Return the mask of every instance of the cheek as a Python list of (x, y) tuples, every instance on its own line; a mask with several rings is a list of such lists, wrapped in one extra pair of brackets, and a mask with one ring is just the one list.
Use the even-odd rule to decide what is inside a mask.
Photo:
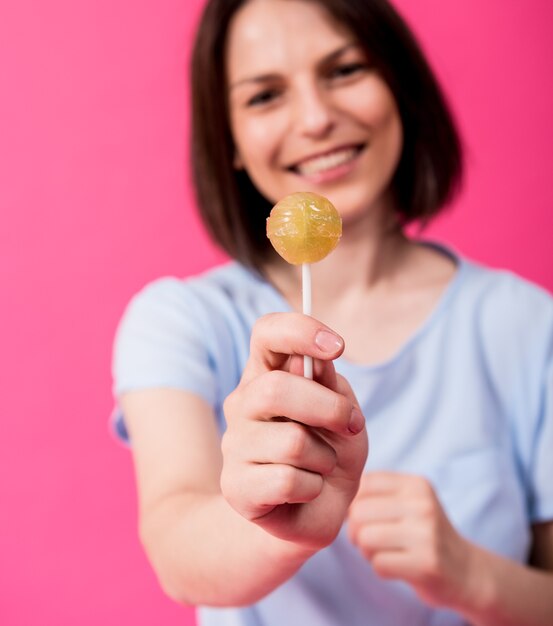
[(361, 124), (370, 130), (376, 133), (391, 127), (399, 117), (397, 106), (392, 93), (386, 84), (378, 76), (374, 75), (368, 77), (366, 81), (359, 83), (347, 96), (349, 103), (351, 112)]
[(375, 124), (375, 128), (380, 129), (384, 133), (392, 135), (397, 135), (398, 127), (401, 128), (401, 123), (399, 113), (395, 104), (393, 101), (387, 101), (379, 107), (375, 109), (374, 114)]
[(260, 116), (258, 119), (246, 116), (235, 116), (231, 121), (231, 128), (236, 151), (236, 163), (247, 172), (253, 184), (268, 200), (276, 203), (281, 196), (280, 191), (281, 183), (277, 182), (281, 173), (279, 163), (279, 159), (282, 133), (279, 124), (278, 116)]
[(368, 129), (370, 136), (370, 141), (377, 150), (382, 161), (381, 166), (386, 169), (395, 169), (401, 156), (403, 145), (403, 128), (398, 109), (390, 92), (385, 88), (379, 92), (375, 92), (372, 98), (365, 100), (357, 110), (360, 117)]
[(272, 125), (265, 120), (259, 119), (252, 119), (245, 116), (236, 115), (232, 122), (232, 133), (237, 151), (247, 169), (262, 166), (269, 162), (275, 150), (276, 142), (276, 134)]

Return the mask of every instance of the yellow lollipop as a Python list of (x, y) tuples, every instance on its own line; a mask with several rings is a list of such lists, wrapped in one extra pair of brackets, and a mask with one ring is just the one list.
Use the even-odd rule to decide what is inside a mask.
[[(303, 312), (311, 316), (311, 279), (310, 264), (321, 260), (327, 256), (337, 245), (342, 233), (342, 222), (337, 210), (328, 199), (315, 193), (307, 192), (298, 192), (285, 197), (274, 206), (267, 221), (267, 235), (276, 251), (289, 263), (302, 266), (302, 282)], [(311, 356), (304, 356), (304, 377), (313, 379), (313, 362)]]
[(307, 192), (298, 192), (285, 197), (274, 206), (267, 221), (267, 235), (276, 251), (288, 262), (296, 265), (316, 262), (322, 260), (337, 246), (342, 230), (341, 219), (336, 209), (328, 199), (315, 193)]

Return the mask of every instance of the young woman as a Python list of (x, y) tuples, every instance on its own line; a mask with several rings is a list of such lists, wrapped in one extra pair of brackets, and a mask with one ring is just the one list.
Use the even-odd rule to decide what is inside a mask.
[[(405, 223), (430, 220), (454, 193), (461, 174), (461, 152), (455, 128), (435, 80), (405, 24), (385, 0), (211, 0), (198, 31), (193, 63), (193, 166), (200, 210), (213, 237), (236, 260), (192, 280), (163, 279), (147, 287), (131, 302), (118, 331), (114, 362), (118, 433), (131, 439), (137, 474), (142, 540), (163, 587), (175, 600), (198, 605), (201, 624), (236, 625), (396, 626), (406, 624), (543, 626), (553, 623), (553, 303), (545, 292), (512, 275), (482, 268), (437, 245), (411, 240), (404, 233)], [(275, 255), (265, 237), (265, 221), (271, 206), (288, 193), (308, 190), (329, 197), (342, 215), (344, 236), (335, 252), (313, 267), (314, 317), (300, 315), (300, 271)], [(302, 378), (302, 355), (315, 358), (315, 381)], [(367, 430), (372, 448), (367, 459)]]

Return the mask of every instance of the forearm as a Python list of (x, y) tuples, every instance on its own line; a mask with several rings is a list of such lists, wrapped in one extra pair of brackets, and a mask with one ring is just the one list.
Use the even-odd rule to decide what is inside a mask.
[(274, 537), (253, 523), (246, 520), (233, 510), (220, 494), (178, 494), (164, 499), (142, 517), (140, 533), (143, 543), (164, 590), (172, 598), (182, 603), (216, 606), (236, 606), (249, 604), (263, 597), (292, 576), (313, 553), (311, 550)]
[(466, 599), (466, 604), (457, 609), (475, 626), (550, 626), (553, 622), (553, 573), (522, 565), (476, 547), (474, 554), (472, 570), (474, 574), (468, 588), (471, 590)]

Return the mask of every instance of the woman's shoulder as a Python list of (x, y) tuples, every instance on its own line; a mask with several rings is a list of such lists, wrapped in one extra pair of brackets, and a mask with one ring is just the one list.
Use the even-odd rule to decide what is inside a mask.
[(167, 344), (193, 337), (215, 348), (220, 345), (227, 345), (230, 337), (248, 343), (250, 330), (258, 317), (285, 306), (276, 291), (256, 273), (235, 262), (230, 262), (224, 265), (209, 269), (197, 275), (184, 278), (165, 276), (149, 282), (132, 297), (123, 314), (116, 333), (119, 346), (127, 336), (131, 342), (136, 343), (137, 338), (154, 335)]
[(149, 282), (133, 295), (127, 309), (162, 309), (182, 312), (183, 308), (189, 309), (191, 306), (198, 305), (212, 306), (223, 301), (236, 301), (237, 296), (248, 294), (250, 298), (257, 293), (264, 284), (261, 278), (251, 271), (235, 262), (230, 262), (223, 265), (208, 269), (196, 275), (186, 277), (168, 276), (160, 277)]
[(509, 270), (492, 268), (465, 259), (461, 261), (459, 288), (453, 306), (456, 332), (477, 341), (481, 355), (501, 371), (512, 370), (513, 380), (519, 377), (521, 367), (534, 373), (543, 370), (551, 360), (553, 351), (553, 297), (546, 289)]
[(516, 273), (512, 270), (488, 267), (472, 260), (462, 259), (462, 270), (464, 274), (464, 290), (465, 294), (480, 303), (483, 311), (488, 311), (499, 315), (498, 323), (502, 320), (533, 320), (542, 319), (553, 323), (553, 296), (543, 287)]
[(234, 261), (206, 269), (196, 274), (185, 276), (167, 275), (156, 278), (148, 282), (138, 291), (137, 296), (147, 295), (151, 297), (160, 296), (177, 296), (189, 290), (203, 291), (232, 289), (245, 284), (253, 284), (261, 279), (257, 278), (256, 274)]
[(480, 299), (484, 294), (490, 303), (505, 304), (509, 302), (522, 305), (534, 304), (549, 310), (553, 307), (553, 296), (547, 289), (509, 269), (494, 267), (487, 265), (468, 257), (457, 251), (453, 247), (432, 241), (422, 241), (423, 247), (435, 252), (457, 266), (457, 272), (455, 278), (451, 282), (463, 287), (463, 294), (465, 298), (471, 294)]
[(449, 280), (438, 309), (440, 313), (447, 312), (449, 319), (461, 334), (475, 328), (484, 329), (490, 337), (514, 331), (519, 336), (526, 334), (553, 334), (553, 296), (543, 287), (527, 279), (508, 269), (490, 267), (461, 254), (451, 247), (432, 242), (424, 242), (424, 246), (437, 253), (445, 260), (452, 261), (456, 268), (455, 272)]
[[(255, 312), (238, 299), (246, 293), (253, 293), (256, 277), (235, 262), (208, 270), (197, 276), (186, 278), (167, 276), (150, 281), (132, 297), (123, 314), (115, 334), (113, 357), (115, 388), (118, 394), (129, 389), (157, 386), (167, 386), (190, 389), (198, 393), (213, 386), (212, 374), (216, 370), (219, 384), (226, 389), (231, 383), (236, 384), (236, 374), (232, 364), (243, 362), (247, 351), (251, 321), (255, 319)], [(194, 385), (189, 384), (190, 380), (201, 381)]]

